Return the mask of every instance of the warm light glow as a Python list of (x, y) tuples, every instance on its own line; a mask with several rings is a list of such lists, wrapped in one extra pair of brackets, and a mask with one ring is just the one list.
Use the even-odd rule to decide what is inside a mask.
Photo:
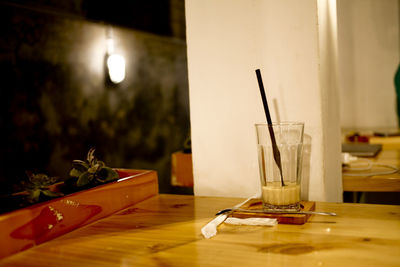
[(107, 48), (107, 53), (110, 54), (114, 53), (114, 40), (111, 38), (107, 38), (106, 42)]
[(117, 54), (113, 54), (108, 56), (107, 63), (108, 70), (109, 72), (109, 76), (112, 82), (116, 84), (122, 82), (125, 78), (125, 60), (123, 56)]

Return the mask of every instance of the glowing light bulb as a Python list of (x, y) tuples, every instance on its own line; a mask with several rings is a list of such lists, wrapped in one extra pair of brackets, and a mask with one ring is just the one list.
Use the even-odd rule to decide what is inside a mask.
[(125, 78), (125, 60), (123, 56), (116, 54), (112, 54), (108, 56), (107, 61), (107, 65), (109, 73), (110, 80), (114, 83), (116, 84), (122, 82)]

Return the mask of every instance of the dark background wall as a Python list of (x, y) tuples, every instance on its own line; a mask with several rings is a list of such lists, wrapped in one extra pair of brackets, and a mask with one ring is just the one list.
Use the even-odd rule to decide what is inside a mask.
[[(1, 111), (0, 126), (2, 133), (0, 152), (0, 172), (1, 192), (11, 191), (13, 186), (26, 177), (25, 171), (43, 172), (53, 176), (66, 177), (73, 159), (83, 159), (90, 147), (96, 147), (96, 156), (112, 167), (157, 170), (160, 182), (160, 192), (173, 193), (170, 180), (171, 153), (183, 149), (183, 143), (190, 135), (187, 71), (184, 14), (184, 1), (172, 0), (145, 1), (123, 0), (104, 1), (86, 0), (20, 1), (0, 1), (0, 91)], [(105, 67), (106, 45), (106, 33), (111, 27), (115, 42), (115, 51), (126, 58), (126, 80), (114, 86), (108, 79)]]

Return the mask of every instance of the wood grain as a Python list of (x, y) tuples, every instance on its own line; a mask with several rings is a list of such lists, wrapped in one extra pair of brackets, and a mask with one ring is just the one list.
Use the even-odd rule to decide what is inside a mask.
[(374, 144), (382, 144), (383, 149), (394, 149), (399, 150), (400, 148), (400, 136), (381, 137), (373, 136), (369, 138), (369, 143)]
[(333, 217), (313, 215), (305, 225), (295, 225), (279, 224), (273, 227), (251, 226), (220, 225), (216, 236), (210, 239), (203, 239), (200, 230), (205, 224), (210, 221), (218, 210), (233, 206), (243, 200), (234, 198), (199, 197), (172, 195), (161, 195), (142, 202), (120, 212), (39, 246), (9, 257), (0, 262), (0, 266), (178, 266), (342, 266), (400, 266), (400, 206), (316, 202), (316, 211), (336, 212), (339, 216)]

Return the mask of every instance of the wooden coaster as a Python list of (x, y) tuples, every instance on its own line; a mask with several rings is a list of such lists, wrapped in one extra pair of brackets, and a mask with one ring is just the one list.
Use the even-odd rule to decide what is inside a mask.
[[(279, 224), (297, 224), (297, 225), (306, 223), (308, 219), (311, 215), (307, 214), (287, 214), (265, 213), (257, 213), (238, 211), (233, 211), (230, 216), (238, 218), (248, 218), (252, 217), (271, 218), (276, 218)], [(240, 207), (240, 208), (249, 210), (254, 209), (262, 209), (262, 201), (259, 199), (252, 199)], [(301, 201), (302, 211), (315, 211), (315, 202), (305, 201)]]

